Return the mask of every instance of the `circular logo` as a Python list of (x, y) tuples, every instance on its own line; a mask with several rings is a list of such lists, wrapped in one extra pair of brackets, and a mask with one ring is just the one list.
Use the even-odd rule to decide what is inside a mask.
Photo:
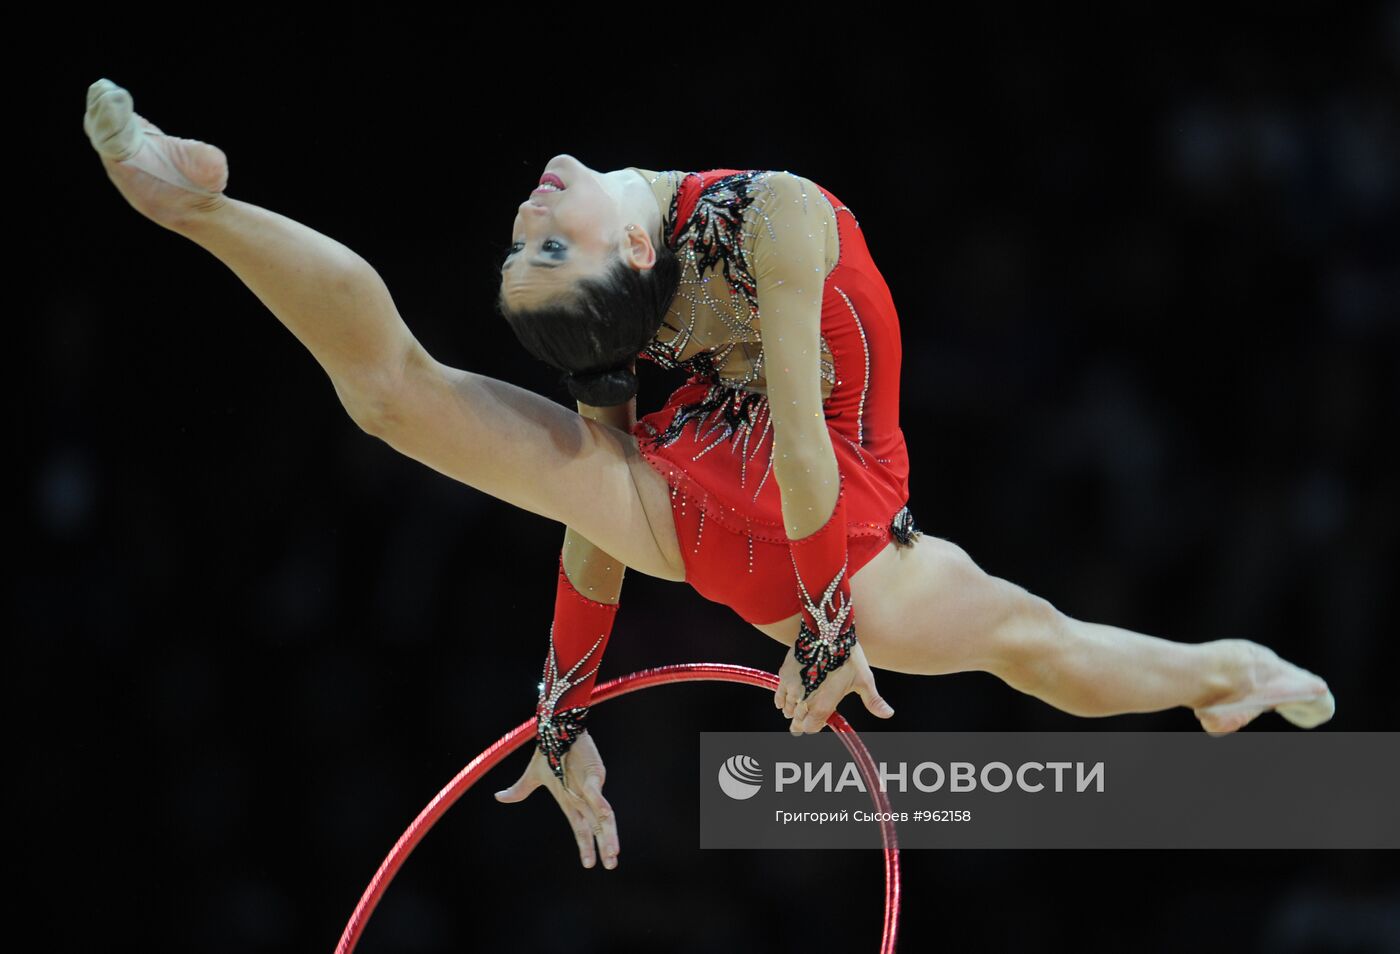
[(723, 793), (736, 800), (748, 799), (759, 791), (763, 777), (761, 766), (755, 759), (746, 755), (731, 756), (721, 766), (718, 773), (718, 780)]

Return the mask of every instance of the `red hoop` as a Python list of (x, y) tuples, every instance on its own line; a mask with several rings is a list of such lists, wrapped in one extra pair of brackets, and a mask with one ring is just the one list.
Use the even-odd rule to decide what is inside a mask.
[[(417, 844), (455, 801), (501, 760), (535, 737), (535, 718), (530, 718), (480, 753), (433, 799), (403, 833), (376, 872), (352, 914), (336, 948), (336, 954), (352, 954), (371, 915), (394, 876)], [(775, 691), (779, 681), (776, 675), (749, 667), (718, 663), (697, 663), (673, 665), (644, 670), (595, 686), (588, 705), (593, 706), (621, 695), (669, 682), (712, 681), (744, 683)], [(896, 833), (893, 821), (881, 820), (886, 881), (885, 916), (880, 954), (894, 954), (900, 898), (900, 881)], [(877, 810), (888, 820), (890, 808), (887, 798), (875, 780), (873, 759), (855, 732), (839, 713), (833, 713), (827, 724), (838, 734), (857, 762)]]

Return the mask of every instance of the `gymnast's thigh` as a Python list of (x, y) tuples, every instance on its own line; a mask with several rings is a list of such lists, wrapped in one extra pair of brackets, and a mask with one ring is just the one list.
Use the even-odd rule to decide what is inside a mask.
[(651, 574), (673, 582), (685, 582), (686, 571), (682, 556), (672, 508), (670, 490), (666, 479), (651, 465), (639, 451), (637, 438), (629, 433), (624, 438), (630, 443), (627, 449), (627, 461), (638, 496), (658, 549), (667, 562), (671, 573), (664, 576), (659, 572)]
[(675, 580), (677, 561), (661, 547), (673, 532), (661, 521), (659, 475), (648, 474), (635, 437), (629, 431), (587, 418), (543, 396), (505, 381), (443, 365), (425, 354), (411, 362), (392, 391), (378, 399), (374, 412), (361, 415), (360, 426), (401, 453), (497, 499), (568, 526), (607, 554), (642, 573)]
[(1033, 604), (1047, 604), (1018, 585), (984, 572), (963, 548), (948, 540), (923, 532), (907, 547), (896, 546), (893, 541), (852, 578), (852, 598), (859, 639), (871, 668), (915, 674), (943, 674), (967, 671), (994, 671), (1006, 649), (996, 636)]

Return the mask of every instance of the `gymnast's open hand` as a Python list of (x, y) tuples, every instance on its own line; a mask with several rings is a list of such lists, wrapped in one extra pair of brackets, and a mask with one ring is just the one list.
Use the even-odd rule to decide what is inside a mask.
[(526, 770), (513, 786), (495, 794), (498, 801), (509, 803), (522, 801), (540, 786), (547, 787), (560, 806), (576, 836), (582, 863), (585, 868), (592, 868), (596, 862), (595, 841), (606, 869), (617, 867), (619, 844), (615, 815), (602, 793), (605, 769), (590, 731), (584, 730), (563, 757), (563, 767), (570, 792), (566, 791), (552, 771), (542, 752), (536, 747)]
[(895, 711), (880, 695), (876, 687), (873, 674), (858, 641), (852, 647), (850, 658), (838, 668), (829, 672), (819, 686), (804, 700), (800, 667), (794, 648), (790, 649), (779, 671), (780, 684), (775, 693), (775, 707), (782, 710), (785, 717), (793, 720), (790, 729), (794, 735), (819, 732), (845, 695), (853, 691), (859, 693), (868, 711), (881, 718), (891, 718)]

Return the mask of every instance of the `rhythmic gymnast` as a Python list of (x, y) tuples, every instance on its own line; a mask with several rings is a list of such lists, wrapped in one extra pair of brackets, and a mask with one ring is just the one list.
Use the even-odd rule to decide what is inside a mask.
[[(1182, 643), (1074, 618), (1020, 586), (983, 572), (959, 545), (917, 529), (908, 501), (909, 461), (898, 417), (901, 334), (891, 294), (869, 254), (855, 212), (810, 179), (785, 171), (725, 169), (659, 172), (632, 167), (598, 173), (567, 153), (554, 157), (515, 216), (495, 307), (527, 350), (561, 372), (578, 411), (484, 374), (447, 367), (428, 354), (403, 321), (377, 271), (347, 247), (284, 216), (226, 195), (227, 157), (214, 145), (167, 135), (133, 111), (131, 94), (104, 78), (89, 87), (83, 126), (118, 192), (143, 216), (199, 244), (227, 265), (314, 355), (355, 424), (409, 457), (487, 494), (565, 525), (531, 763), (499, 800), (514, 803), (545, 786), (576, 833), (582, 865), (615, 868), (620, 850), (615, 816), (602, 791), (605, 768), (586, 724), (589, 699), (615, 617), (625, 569), (689, 585), (788, 647), (774, 701), (795, 734), (819, 731), (848, 692), (880, 719), (895, 713), (875, 688), (874, 668), (921, 675), (983, 670), (1065, 712), (1091, 717), (1189, 707), (1210, 734), (1233, 732), (1270, 708), (1304, 729), (1329, 720), (1336, 706), (1325, 681), (1248, 639)], [(636, 418), (637, 357), (688, 373), (660, 411)]]

